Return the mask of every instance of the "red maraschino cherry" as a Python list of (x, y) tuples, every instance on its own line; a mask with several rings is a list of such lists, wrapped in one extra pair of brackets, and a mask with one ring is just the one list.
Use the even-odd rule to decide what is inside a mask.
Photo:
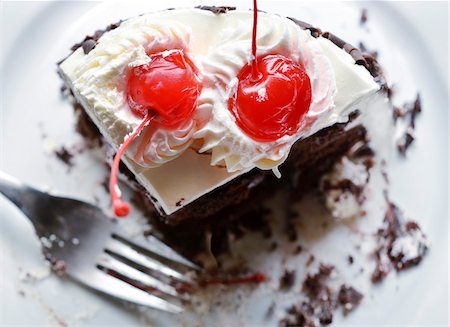
[(282, 55), (276, 54), (257, 58), (257, 35), (258, 13), (257, 0), (253, 0), (252, 54), (253, 58), (251, 63), (243, 67), (237, 76), (238, 80), (237, 90), (229, 100), (228, 105), (229, 109), (235, 117), (237, 125), (249, 136), (257, 141), (266, 142), (274, 141), (286, 135), (292, 135), (298, 130), (302, 118), (309, 109), (311, 101), (311, 84), (308, 76), (301, 65)]
[(184, 122), (192, 118), (201, 88), (200, 80), (195, 66), (189, 59), (182, 50), (170, 50), (150, 55), (150, 63), (134, 67), (130, 70), (127, 82), (126, 93), (129, 106), (133, 113), (143, 119), (138, 127), (126, 138), (115, 156), (110, 175), (110, 190), (114, 212), (116, 216), (121, 217), (127, 216), (130, 211), (129, 205), (121, 199), (121, 195), (117, 183), (117, 174), (121, 158), (126, 149), (150, 122), (157, 124), (167, 129), (176, 129)]
[(276, 140), (285, 135), (293, 135), (298, 129), (302, 118), (308, 111), (311, 101), (311, 86), (309, 78), (302, 66), (292, 60), (281, 55), (268, 55), (258, 59), (254, 65), (247, 65), (243, 67), (237, 76), (239, 80), (236, 91), (229, 101), (229, 109), (236, 119), (237, 125), (249, 136), (258, 141), (267, 142)]
[(143, 118), (149, 110), (156, 112), (155, 123), (170, 129), (174, 129), (187, 120), (192, 117), (201, 87), (196, 68), (189, 58), (185, 56), (182, 50), (170, 50), (155, 54), (150, 56), (150, 62), (146, 64), (132, 68), (129, 75), (127, 85), (127, 97), (128, 103), (132, 111), (138, 116)]

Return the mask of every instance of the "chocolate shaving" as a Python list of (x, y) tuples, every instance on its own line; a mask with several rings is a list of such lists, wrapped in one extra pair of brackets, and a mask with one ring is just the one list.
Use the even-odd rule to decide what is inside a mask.
[(236, 7), (228, 6), (198, 6), (194, 8), (210, 11), (215, 14), (223, 14), (228, 12), (229, 11), (236, 10)]
[(410, 126), (411, 126), (413, 130), (415, 127), (415, 121), (418, 114), (422, 112), (420, 94), (417, 94), (415, 101), (414, 101), (411, 106), (410, 104), (409, 111), (411, 114)]
[(415, 139), (414, 135), (414, 131), (416, 124), (416, 119), (418, 114), (422, 111), (421, 106), (421, 101), (420, 96), (418, 93), (414, 102), (406, 103), (401, 107), (394, 107), (393, 117), (396, 123), (399, 119), (405, 120), (409, 120), (407, 125), (403, 134), (397, 142), (397, 146), (399, 151), (402, 155), (405, 155), (408, 149)]
[(182, 198), (180, 200), (176, 202), (176, 207), (180, 207), (185, 200), (186, 199)]
[(367, 10), (366, 8), (363, 8), (361, 12), (360, 20), (360, 24), (363, 25), (366, 23), (368, 19)]
[(345, 48), (344, 48), (347, 44), (347, 43), (332, 33), (328, 32), (324, 32), (322, 35), (322, 37), (323, 37), (330, 40), (332, 42), (337, 46), (340, 48), (345, 50)]
[(88, 39), (82, 43), (82, 48), (85, 54), (87, 54), (92, 50), (94, 49), (97, 43), (98, 42), (93, 39)]
[(406, 132), (403, 135), (397, 143), (397, 146), (399, 151), (402, 155), (406, 155), (406, 152), (415, 139), (413, 135), (413, 132), (411, 128), (407, 128)]
[(279, 288), (283, 290), (286, 290), (291, 289), (295, 282), (295, 271), (291, 270), (285, 270), (280, 280)]
[(349, 255), (347, 258), (347, 260), (350, 266), (351, 265), (354, 263), (354, 259), (353, 256)]
[[(84, 54), (87, 54), (94, 49), (98, 42), (98, 41), (103, 34), (112, 30), (116, 29), (122, 23), (122, 19), (121, 21), (109, 25), (103, 30), (97, 30), (93, 35), (87, 36), (84, 39), (84, 40), (76, 44), (71, 47), (71, 51), (75, 51), (79, 48), (82, 47)], [(63, 60), (58, 63), (59, 65)]]
[(68, 151), (63, 145), (61, 148), (54, 151), (55, 154), (58, 159), (68, 166), (71, 167), (73, 166), (73, 154)]
[(312, 36), (315, 38), (317, 38), (322, 35), (322, 31), (320, 29), (313, 26), (307, 23), (296, 19), (291, 17), (286, 17), (291, 20), (301, 28), (305, 30), (309, 30), (311, 32), (311, 36)]

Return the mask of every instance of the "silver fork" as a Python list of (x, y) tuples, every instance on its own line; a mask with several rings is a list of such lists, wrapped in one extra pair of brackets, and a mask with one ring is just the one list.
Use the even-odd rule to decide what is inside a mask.
[(25, 185), (0, 170), (0, 192), (16, 205), (31, 221), (42, 244), (43, 253), (56, 270), (60, 270), (76, 281), (96, 290), (126, 301), (174, 313), (182, 312), (182, 303), (189, 300), (189, 295), (185, 290), (195, 285), (195, 276), (201, 269), (193, 263), (184, 258), (159, 240), (153, 237), (149, 237), (150, 244), (168, 254), (164, 256), (140, 244), (128, 240), (119, 233), (116, 221), (108, 217), (96, 206), (73, 199), (52, 196)]

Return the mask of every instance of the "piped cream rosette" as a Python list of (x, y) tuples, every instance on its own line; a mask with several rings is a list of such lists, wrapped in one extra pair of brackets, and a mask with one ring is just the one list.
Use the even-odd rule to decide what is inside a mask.
[(315, 132), (315, 122), (320, 116), (320, 120), (326, 120), (326, 116), (334, 107), (333, 97), (336, 92), (335, 76), (329, 60), (325, 55), (316, 39), (311, 36), (309, 31), (302, 30), (291, 21), (277, 16), (261, 13), (259, 17), (257, 44), (257, 55), (280, 54), (302, 64), (311, 81), (312, 95), (312, 101), (309, 111), (299, 127), (296, 134), (284, 136), (274, 141), (268, 142), (259, 142), (249, 137), (236, 125), (234, 117), (228, 107), (228, 100), (235, 91), (238, 81), (236, 77), (243, 66), (251, 62), (251, 23), (246, 20), (237, 21), (238, 26), (231, 26), (222, 31), (223, 35), (222, 43), (213, 49), (205, 59), (203, 64), (205, 69), (203, 99), (200, 112), (209, 118), (203, 118), (206, 123), (196, 132), (193, 137), (203, 139), (203, 144), (199, 152), (212, 152), (211, 165), (224, 164), (229, 172), (244, 170), (255, 167), (266, 170), (271, 169), (279, 176), (278, 166), (285, 161), (293, 144), (299, 139), (310, 135)]
[[(129, 108), (126, 97), (126, 74), (130, 68), (148, 63), (151, 59), (148, 54), (152, 54), (170, 49), (181, 49), (189, 53), (189, 46), (191, 34), (191, 29), (187, 26), (178, 22), (165, 19), (160, 20), (147, 16), (142, 16), (121, 23), (119, 27), (105, 34), (99, 41), (95, 48), (86, 55), (86, 60), (75, 72), (76, 79), (72, 82), (78, 90), (82, 98), (93, 104), (96, 117), (107, 130), (113, 130), (115, 133), (107, 133), (115, 144), (121, 144), (124, 140), (140, 123), (142, 118), (135, 116)], [(164, 129), (154, 126), (150, 123), (141, 134), (126, 151), (126, 155), (142, 167), (146, 168), (158, 166), (176, 158), (190, 146), (197, 124), (194, 117), (175, 130)]]

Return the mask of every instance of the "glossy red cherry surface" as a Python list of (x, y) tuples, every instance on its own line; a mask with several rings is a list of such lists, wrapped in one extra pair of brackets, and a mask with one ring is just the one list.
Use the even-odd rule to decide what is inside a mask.
[(182, 50), (170, 50), (151, 55), (149, 63), (139, 66), (134, 67), (130, 70), (127, 82), (127, 101), (133, 113), (142, 118), (150, 111), (155, 114), (154, 124), (158, 124), (169, 129), (174, 129), (180, 126), (181, 123), (192, 117), (201, 88), (201, 83), (195, 66)]
[(228, 106), (235, 118), (238, 126), (250, 137), (258, 141), (265, 142), (274, 141), (286, 135), (292, 135), (297, 131), (303, 117), (308, 111), (311, 101), (311, 84), (308, 76), (302, 66), (292, 60), (281, 55), (268, 55), (257, 59), (256, 63), (244, 66), (237, 76), (239, 81), (235, 92), (229, 100)]

